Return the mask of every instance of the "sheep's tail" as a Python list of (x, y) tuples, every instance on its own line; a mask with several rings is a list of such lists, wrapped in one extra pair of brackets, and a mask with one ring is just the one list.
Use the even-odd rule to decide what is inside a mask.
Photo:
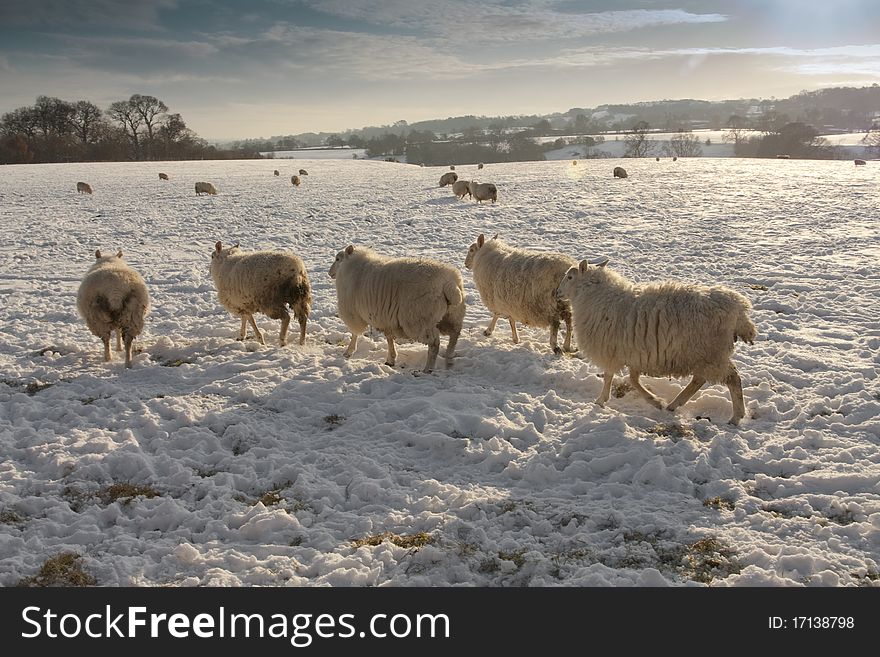
[(294, 312), (297, 319), (305, 319), (310, 315), (312, 299), (308, 277), (305, 272), (298, 272), (290, 281), (286, 300), (290, 307)]
[(737, 338), (752, 345), (757, 335), (756, 327), (744, 310), (738, 315), (734, 333), (734, 342)]
[(463, 291), (459, 286), (457, 281), (453, 280), (448, 280), (445, 285), (443, 291), (448, 304), (451, 306), (459, 306), (464, 300)]
[(118, 312), (116, 320), (117, 325), (127, 333), (129, 332), (133, 335), (138, 335), (142, 332), (146, 312), (146, 308), (137, 294), (133, 290), (124, 298), (121, 309)]

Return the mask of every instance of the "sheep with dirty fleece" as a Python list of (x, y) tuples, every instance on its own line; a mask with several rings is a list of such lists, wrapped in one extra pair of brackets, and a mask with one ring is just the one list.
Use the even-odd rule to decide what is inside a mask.
[(116, 330), (116, 351), (122, 351), (124, 341), (125, 357), (125, 367), (130, 368), (132, 364), (132, 342), (143, 330), (145, 318), (150, 308), (150, 298), (144, 279), (123, 260), (123, 253), (120, 249), (115, 255), (105, 256), (98, 249), (95, 253), (95, 262), (84, 276), (77, 293), (77, 308), (92, 333), (101, 339), (104, 345), (104, 362), (111, 362), (110, 335)]
[(442, 187), (455, 183), (458, 179), (458, 175), (453, 172), (447, 172), (442, 175), (439, 182), (439, 186)]
[(614, 374), (627, 365), (632, 386), (655, 407), (662, 408), (662, 402), (640, 384), (640, 374), (661, 377), (692, 377), (691, 381), (665, 409), (673, 411), (688, 401), (706, 382), (727, 384), (734, 410), (729, 422), (735, 425), (745, 416), (741, 379), (731, 358), (737, 338), (752, 344), (756, 336), (756, 329), (748, 314), (751, 307), (749, 300), (742, 295), (725, 287), (684, 284), (670, 281), (645, 284), (635, 284), (607, 267), (607, 258), (594, 264), (584, 261), (568, 270), (560, 283), (557, 296), (571, 300), (576, 335), (581, 352), (604, 372), (604, 386), (595, 403), (603, 405), (608, 401)]
[(447, 369), (451, 366), (457, 341), (461, 331), (466, 310), (462, 279), (459, 271), (450, 265), (426, 258), (393, 258), (382, 255), (366, 247), (350, 245), (338, 254), (328, 273), (336, 285), (339, 315), (351, 332), (351, 340), (343, 355), (348, 359), (356, 349), (359, 336), (369, 324), (386, 334), (388, 350), (386, 364), (393, 367), (396, 359), (395, 338), (413, 340), (429, 345), (424, 371), (429, 372), (434, 368), (438, 354), (441, 334), (450, 336), (445, 355)]
[(196, 195), (207, 194), (212, 195), (216, 195), (217, 191), (211, 182), (195, 182), (195, 191)]
[[(483, 303), (494, 314), (484, 334), (490, 337), (500, 316), (509, 318), (513, 342), (518, 343), (516, 321), (533, 326), (550, 328), (550, 345), (553, 353), (571, 352), (572, 323), (571, 304), (566, 300), (558, 299), (556, 293), (560, 281), (567, 271), (577, 264), (575, 260), (562, 254), (530, 251), (515, 248), (498, 239), (498, 235), (487, 241), (482, 233), (470, 246), (465, 261), (465, 267), (473, 272), (474, 280)], [(563, 348), (559, 349), (557, 339), (561, 321), (566, 323), (566, 333)]]
[(92, 188), (88, 183), (84, 182), (77, 182), (77, 193), (83, 193), (92, 194)]
[(469, 185), (469, 181), (462, 180), (458, 180), (452, 184), (452, 190), (454, 195), (460, 199), (464, 199), (465, 195), (471, 196)]
[(241, 252), (238, 244), (224, 249), (219, 240), (211, 256), (211, 273), (221, 304), (233, 314), (241, 317), (240, 339), (245, 340), (247, 323), (253, 328), (256, 339), (265, 346), (265, 340), (254, 319), (254, 313), (260, 312), (272, 319), (282, 319), (279, 339), (281, 347), (286, 345), (290, 316), (287, 306), (292, 310), (300, 326), (300, 345), (305, 343), (306, 327), (311, 308), (312, 299), (309, 278), (303, 262), (299, 257), (291, 253), (271, 251)]
[(497, 201), (497, 187), (491, 183), (479, 183), (475, 181), (469, 181), (469, 188), (472, 198), (479, 202), (486, 200), (491, 200), (493, 203)]

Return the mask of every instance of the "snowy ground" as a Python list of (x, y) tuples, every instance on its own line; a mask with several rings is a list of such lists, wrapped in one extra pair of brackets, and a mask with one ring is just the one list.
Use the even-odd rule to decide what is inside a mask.
[[(276, 179), (277, 161), (0, 166), (0, 583), (8, 585), (35, 574), (47, 558), (72, 550), (99, 585), (683, 585), (877, 585), (880, 571), (880, 292), (880, 168), (840, 162), (685, 159), (488, 164), (479, 178), (499, 185), (497, 205), (459, 201), (436, 183), (444, 169), (367, 161), (296, 160)], [(620, 385), (605, 410), (592, 404), (601, 383), (589, 361), (549, 354), (546, 331), (524, 328), (515, 346), (502, 322), (491, 339), (481, 335), (488, 318), (468, 272), (464, 273), (469, 311), (454, 368), (421, 376), (425, 346), (401, 345), (398, 368), (385, 367), (382, 336), (364, 338), (351, 361), (341, 357), (348, 335), (335, 313), (335, 289), (326, 273), (337, 250), (352, 242), (388, 253), (431, 256), (459, 265), (478, 232), (497, 233), (514, 244), (586, 257), (606, 254), (620, 271), (639, 281), (662, 277), (728, 284), (751, 298), (760, 338), (734, 354), (743, 378), (748, 416), (738, 429), (724, 424), (731, 411), (726, 388), (707, 387), (676, 416), (653, 408)], [(278, 323), (260, 317), (270, 344), (234, 341), (239, 323), (219, 306), (209, 272), (210, 251), (217, 239), (251, 248), (288, 248), (301, 254), (311, 273), (315, 300), (306, 346), (277, 347)], [(132, 370), (101, 362), (100, 342), (76, 315), (75, 292), (96, 248), (121, 249), (146, 279), (155, 303)], [(669, 400), (684, 382), (657, 378), (647, 383)], [(195, 180), (213, 181), (217, 197), (195, 197)], [(288, 178), (300, 166), (310, 173), (295, 189)], [(386, 533), (398, 535), (366, 546), (353, 543)], [(76, 195), (78, 180), (90, 182), (94, 195)], [(631, 178), (612, 179), (611, 168), (625, 165)], [(458, 174), (468, 179), (476, 168), (460, 166)]]

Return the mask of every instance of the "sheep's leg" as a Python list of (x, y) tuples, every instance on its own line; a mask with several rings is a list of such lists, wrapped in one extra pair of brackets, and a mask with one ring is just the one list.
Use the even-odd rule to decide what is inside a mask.
[(281, 319), (281, 326), (279, 340), (281, 346), (286, 346), (287, 342), (287, 337), (288, 329), (290, 322), (290, 316), (286, 309), (283, 312)]
[(486, 330), (485, 328), (484, 335), (487, 337), (491, 336), (494, 331), (499, 315), (494, 313), (492, 319)]
[(116, 332), (116, 351), (122, 351), (123, 349), (121, 331), (122, 333), (121, 329), (117, 329)]
[(706, 379), (695, 374), (690, 382), (676, 397), (673, 401), (668, 404), (666, 410), (673, 412), (679, 407), (689, 401), (694, 394), (706, 383)]
[(595, 403), (603, 407), (609, 399), (614, 376), (614, 372), (604, 372), (604, 384), (601, 392)]
[(730, 363), (729, 370), (725, 382), (729, 390), (733, 407), (733, 414), (729, 421), (730, 424), (737, 425), (741, 419), (745, 416), (745, 409), (743, 396), (741, 379), (734, 364)]
[(394, 342), (394, 338), (390, 335), (386, 335), (387, 343), (387, 355), (385, 364), (392, 367), (395, 365), (396, 357), (397, 355)]
[(560, 326), (560, 323), (558, 319), (554, 319), (551, 323), (550, 340), (550, 345), (552, 350), (554, 354), (558, 355), (562, 355), (562, 351), (558, 346), (558, 334)]
[(127, 332), (128, 331), (123, 331), (124, 335), (125, 349), (125, 368), (132, 368), (132, 347), (134, 336)]
[(104, 346), (104, 362), (111, 362), (110, 339), (110, 334), (109, 332), (104, 336), (100, 336)]
[(566, 352), (570, 352), (574, 351), (571, 346), (572, 330), (572, 319), (570, 316), (565, 319), (566, 327), (566, 333), (563, 346), (563, 350)]
[[(260, 343), (264, 345), (266, 344), (263, 335), (257, 326), (254, 319), (253, 314), (247, 316), (250, 324), (254, 330), (255, 336)], [(288, 320), (289, 323), (289, 317)]]
[(446, 367), (449, 368), (452, 366), (452, 361), (454, 354), (456, 346), (460, 333), (460, 331), (455, 331), (449, 335), (449, 339), (447, 347), (445, 356), (446, 362)]
[(511, 317), (509, 321), (511, 329), (513, 343), (516, 344), (519, 342), (518, 336), (516, 328), (516, 324), (515, 319)]
[(305, 342), (306, 332), (307, 318), (303, 313), (297, 317), (300, 327), (300, 337), (299, 344), (304, 346)]
[(247, 315), (241, 315), (241, 325), (239, 335), (239, 340), (244, 340), (246, 337)]
[(357, 347), (359, 332), (352, 331), (351, 336), (350, 342), (343, 354), (345, 358), (349, 358), (353, 354)]
[(648, 390), (642, 386), (639, 379), (641, 373), (636, 370), (631, 370), (629, 375), (630, 381), (635, 390), (645, 398), (650, 404), (659, 409), (663, 408), (661, 400)]
[(424, 370), (425, 373), (429, 373), (434, 369), (439, 351), (440, 339), (439, 331), (435, 330), (428, 344), (428, 351), (426, 363)]

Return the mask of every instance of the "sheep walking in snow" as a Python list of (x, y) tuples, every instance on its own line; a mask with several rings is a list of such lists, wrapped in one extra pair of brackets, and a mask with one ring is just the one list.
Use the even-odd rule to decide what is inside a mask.
[(121, 250), (114, 255), (104, 257), (99, 250), (95, 252), (96, 260), (82, 280), (77, 295), (77, 308), (92, 333), (100, 338), (104, 345), (104, 362), (111, 362), (110, 341), (111, 332), (116, 331), (116, 351), (122, 351), (124, 341), (125, 357), (125, 366), (130, 368), (132, 361), (132, 341), (143, 331), (144, 319), (150, 308), (149, 294), (143, 278), (122, 259), (123, 255)]
[(442, 187), (455, 183), (458, 179), (458, 175), (453, 172), (447, 172), (442, 175), (440, 179), (439, 186)]
[(207, 182), (195, 182), (195, 191), (196, 195), (207, 194), (212, 195), (216, 195), (217, 191), (215, 187), (211, 183)]
[(628, 176), (627, 171), (622, 167), (618, 166), (613, 168), (613, 177), (618, 178), (627, 178)]
[[(490, 336), (493, 332), (498, 318), (502, 316), (509, 318), (513, 342), (518, 343), (516, 321), (533, 326), (550, 328), (550, 345), (553, 353), (571, 352), (572, 321), (571, 306), (568, 301), (557, 299), (556, 292), (559, 282), (568, 270), (577, 263), (574, 259), (560, 254), (528, 251), (511, 247), (495, 237), (487, 241), (481, 233), (476, 242), (470, 245), (465, 261), (465, 267), (473, 272), (474, 280), (482, 301), (494, 315), (483, 335)], [(562, 320), (566, 325), (566, 334), (562, 351), (558, 346), (558, 333)]]
[(169, 176), (165, 173), (160, 172), (158, 175), (159, 179), (168, 181), (169, 180)]
[(272, 319), (281, 319), (280, 346), (286, 346), (290, 315), (287, 306), (292, 310), (300, 326), (300, 345), (304, 344), (307, 320), (311, 309), (311, 290), (308, 275), (302, 260), (296, 255), (282, 252), (262, 251), (241, 253), (238, 244), (224, 249), (218, 240), (212, 253), (211, 272), (221, 304), (233, 314), (241, 317), (240, 340), (246, 338), (246, 326), (249, 321), (258, 341), (265, 345), (265, 340), (253, 317), (254, 313), (260, 312)]
[(484, 168), (484, 164), (483, 163), (479, 163), (477, 167), (478, 170), (482, 170)]
[(602, 405), (608, 401), (614, 374), (627, 365), (632, 386), (655, 407), (662, 408), (662, 402), (639, 383), (639, 375), (678, 377), (692, 376), (691, 381), (666, 408), (671, 412), (688, 401), (706, 382), (727, 384), (733, 408), (730, 424), (738, 424), (745, 414), (741, 379), (731, 358), (737, 338), (752, 344), (757, 330), (748, 315), (750, 303), (743, 295), (722, 286), (704, 286), (665, 282), (637, 285), (606, 267), (607, 259), (594, 266), (585, 261), (569, 270), (561, 281), (557, 295), (571, 300), (578, 343), (583, 353), (604, 371), (604, 386), (595, 403)]
[(493, 203), (497, 201), (497, 187), (491, 183), (479, 183), (475, 181), (471, 181), (469, 184), (469, 189), (472, 196), (476, 201), (481, 202), (485, 200), (491, 200)]
[(274, 170), (273, 173), (274, 176), (276, 177), (280, 176), (280, 174), (279, 170)]
[(452, 190), (454, 195), (460, 199), (464, 199), (465, 195), (471, 196), (471, 194), (468, 181), (458, 180), (452, 184)]
[(293, 175), (291, 179), (291, 182), (293, 186), (300, 186), (301, 182), (301, 178), (297, 175)]
[(88, 183), (82, 182), (77, 182), (77, 189), (78, 193), (83, 193), (92, 194), (92, 189)]
[(386, 334), (388, 350), (386, 364), (393, 367), (396, 359), (395, 338), (419, 341), (428, 345), (428, 353), (424, 371), (429, 372), (434, 368), (438, 354), (441, 334), (450, 336), (445, 355), (447, 368), (451, 366), (457, 341), (461, 331), (466, 309), (461, 275), (458, 270), (444, 263), (424, 258), (392, 258), (381, 255), (368, 248), (350, 246), (337, 254), (328, 274), (336, 283), (339, 315), (351, 332), (351, 340), (343, 355), (348, 359), (355, 351), (359, 336), (369, 324)]
[(308, 174), (307, 170), (303, 169), (299, 169), (299, 174), (302, 175), (308, 175)]

